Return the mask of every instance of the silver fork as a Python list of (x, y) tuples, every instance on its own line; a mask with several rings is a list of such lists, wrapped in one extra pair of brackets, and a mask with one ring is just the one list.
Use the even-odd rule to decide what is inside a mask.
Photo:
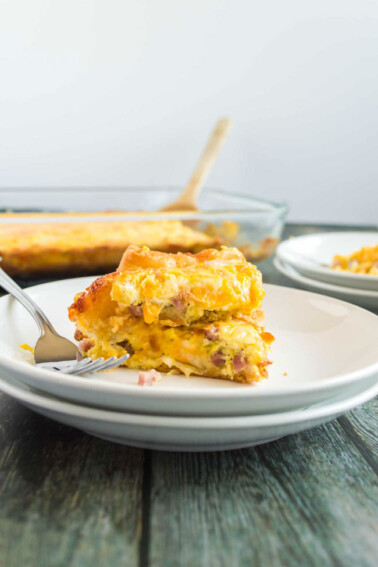
[(59, 371), (68, 374), (80, 375), (80, 374), (97, 372), (118, 367), (130, 357), (128, 353), (118, 359), (114, 356), (108, 359), (101, 358), (94, 360), (88, 357), (78, 361), (79, 354), (78, 347), (72, 342), (58, 334), (49, 320), (42, 310), (31, 298), (28, 294), (24, 292), (12, 278), (0, 267), (0, 285), (24, 306), (34, 318), (40, 330), (40, 336), (34, 348), (34, 360), (35, 364), (42, 367)]

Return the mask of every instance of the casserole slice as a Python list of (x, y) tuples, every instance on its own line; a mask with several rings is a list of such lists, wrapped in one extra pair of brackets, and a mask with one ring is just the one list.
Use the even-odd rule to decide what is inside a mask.
[[(264, 293), (262, 287), (260, 274), (255, 267), (247, 263), (242, 254), (235, 249), (207, 250), (197, 254), (164, 254), (132, 246), (126, 251), (118, 271), (99, 278), (84, 292), (77, 295), (69, 310), (69, 317), (76, 325), (75, 338), (80, 341), (81, 352), (94, 358), (120, 356), (127, 352), (131, 355), (124, 366), (136, 369), (178, 372), (250, 383), (258, 381), (267, 376), (269, 347), (274, 338), (264, 330), (264, 317), (260, 308)], [(185, 297), (184, 307), (177, 301), (172, 301), (176, 296)]]

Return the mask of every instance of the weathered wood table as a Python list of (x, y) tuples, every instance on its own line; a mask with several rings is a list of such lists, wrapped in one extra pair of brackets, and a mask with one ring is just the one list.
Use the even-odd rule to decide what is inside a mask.
[[(377, 565), (377, 418), (375, 402), (371, 402), (326, 425), (255, 448), (221, 453), (184, 454), (145, 451), (104, 442), (35, 414), (4, 394), (0, 395), (1, 474), (0, 479), (0, 567), (114, 567), (123, 566), (158, 567), (311, 566), (363, 567)], [(266, 281), (290, 286), (289, 281), (278, 275), (269, 261), (261, 265)], [(328, 227), (288, 225), (285, 236), (323, 230)]]

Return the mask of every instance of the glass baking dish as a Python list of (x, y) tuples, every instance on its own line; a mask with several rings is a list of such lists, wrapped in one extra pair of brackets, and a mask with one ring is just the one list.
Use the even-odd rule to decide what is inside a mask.
[[(0, 256), (2, 252), (2, 240), (6, 224), (29, 224), (28, 231), (42, 232), (41, 223), (81, 223), (107, 223), (98, 226), (106, 239), (110, 221), (130, 223), (138, 222), (153, 223), (156, 229), (156, 221), (178, 221), (193, 229), (216, 239), (219, 245), (236, 246), (253, 262), (260, 262), (271, 255), (279, 241), (288, 209), (284, 203), (276, 203), (225, 190), (204, 189), (198, 200), (199, 212), (157, 212), (163, 207), (177, 198), (182, 191), (182, 187), (134, 187), (96, 188), (78, 188), (0, 189)], [(124, 242), (125, 247), (131, 242)]]

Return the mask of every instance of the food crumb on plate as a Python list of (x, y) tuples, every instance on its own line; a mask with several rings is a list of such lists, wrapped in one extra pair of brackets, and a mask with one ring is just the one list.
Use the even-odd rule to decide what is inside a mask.
[(160, 382), (161, 380), (161, 374), (155, 370), (153, 368), (152, 370), (139, 372), (139, 376), (138, 383), (139, 386), (152, 386), (154, 382)]
[(29, 345), (25, 343), (26, 344), (23, 344), (19, 345), (20, 348), (26, 351), (28, 351), (32, 354), (34, 354), (34, 348)]
[(282, 374), (285, 376), (289, 375), (288, 374), (286, 371)]
[(34, 348), (33, 348), (27, 344), (22, 344), (18, 346), (19, 350), (16, 350), (13, 355), (14, 358), (30, 364), (34, 364)]

